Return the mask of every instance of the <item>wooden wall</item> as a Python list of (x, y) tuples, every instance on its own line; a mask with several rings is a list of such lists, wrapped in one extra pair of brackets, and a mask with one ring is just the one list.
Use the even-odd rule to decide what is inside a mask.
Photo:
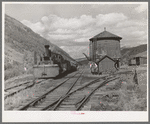
[(93, 54), (92, 50), (93, 52), (92, 45), (92, 41), (90, 41), (89, 48), (89, 54), (91, 60), (92, 58)]
[(147, 58), (145, 57), (137, 57), (135, 58), (134, 58), (130, 60), (129, 61), (129, 65), (138, 65), (147, 64)]
[(113, 72), (117, 70), (116, 69), (114, 66), (115, 62), (110, 59), (106, 57), (107, 58), (105, 58), (100, 62), (99, 63), (99, 73), (107, 73), (111, 71)]
[(120, 58), (121, 57), (120, 48), (120, 42), (116, 40), (101, 40), (97, 41), (97, 48), (98, 54), (106, 53), (106, 55), (112, 58)]
[(145, 57), (141, 57), (140, 60), (140, 64), (147, 64), (147, 58)]
[(90, 41), (90, 57), (93, 61), (96, 60), (96, 53), (101, 54), (105, 53), (106, 55), (114, 59), (116, 58), (120, 58), (121, 57), (120, 46), (120, 42), (116, 40), (111, 40), (107, 39), (109, 40), (104, 40), (92, 41), (94, 42)]

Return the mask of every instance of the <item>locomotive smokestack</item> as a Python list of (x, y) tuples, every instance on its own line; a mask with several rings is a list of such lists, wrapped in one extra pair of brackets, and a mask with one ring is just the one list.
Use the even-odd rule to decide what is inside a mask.
[(47, 57), (49, 57), (50, 56), (49, 51), (49, 45), (45, 45), (45, 52)]

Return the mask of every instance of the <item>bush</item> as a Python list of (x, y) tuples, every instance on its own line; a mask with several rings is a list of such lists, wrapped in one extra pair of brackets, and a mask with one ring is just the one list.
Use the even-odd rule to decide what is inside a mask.
[(18, 76), (22, 74), (24, 74), (25, 70), (24, 72), (23, 66), (19, 65), (13, 65), (12, 68), (10, 68), (6, 70), (5, 71), (4, 80), (6, 80), (13, 77)]
[(14, 68), (12, 69), (10, 69), (5, 71), (4, 80), (6, 80), (13, 77), (18, 76), (22, 73), (19, 71), (17, 70), (19, 69)]
[(6, 64), (5, 62), (4, 66), (4, 70), (11, 69), (13, 66), (9, 63)]
[(31, 68), (29, 68), (26, 73), (29, 74), (33, 74), (33, 67)]

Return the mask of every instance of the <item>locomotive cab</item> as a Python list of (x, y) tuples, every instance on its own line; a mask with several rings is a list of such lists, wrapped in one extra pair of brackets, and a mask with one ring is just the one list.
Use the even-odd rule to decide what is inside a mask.
[(40, 65), (34, 65), (34, 74), (36, 78), (42, 78), (55, 77), (62, 73), (67, 72), (75, 71), (76, 69), (76, 64), (72, 61), (73, 59), (69, 57), (62, 54), (56, 53), (50, 50), (50, 46), (49, 45), (45, 45), (45, 52), (44, 57), (39, 60), (41, 60)]

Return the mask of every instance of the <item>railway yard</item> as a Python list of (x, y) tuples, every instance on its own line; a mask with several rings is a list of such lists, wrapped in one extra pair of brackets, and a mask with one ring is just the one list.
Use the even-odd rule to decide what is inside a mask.
[[(42, 79), (35, 79), (34, 81), (32, 75), (27, 75), (29, 76), (11, 80), (6, 82), (4, 96), (4, 110), (23, 111), (140, 111), (146, 111), (147, 109), (147, 66), (128, 66), (124, 67), (120, 67), (120, 70), (114, 73), (110, 74), (96, 75), (91, 75), (90, 68), (86, 67), (82, 67), (78, 70), (68, 74), (66, 76), (58, 78)], [(135, 68), (137, 71), (137, 75), (135, 78)], [(137, 77), (138, 85), (135, 79)]]
[[(6, 36), (10, 40), (6, 40), (6, 44), (12, 42), (13, 48), (9, 47), (6, 47), (5, 52), (5, 62), (4, 67), (5, 71), (4, 78), (4, 90), (3, 94), (4, 98), (4, 110), (9, 111), (146, 111), (147, 109), (147, 45), (134, 47), (131, 49), (121, 48), (121, 43), (123, 38), (119, 35), (114, 34), (106, 30), (106, 26), (103, 31), (89, 38), (89, 51), (87, 56), (85, 51), (79, 54), (84, 54), (84, 58), (77, 57), (73, 58), (66, 52), (62, 49), (36, 34), (29, 29), (28, 30), (22, 24), (22, 33), (20, 30), (20, 25), (18, 26), (18, 22), (14, 20), (12, 21), (11, 17), (7, 16), (5, 25), (7, 30)], [(18, 35), (22, 37), (13, 39), (9, 36), (15, 36)]]
[(67, 2), (62, 2), (14, 2), (3, 2), (2, 5), (2, 77), (2, 122), (86, 122), (134, 122), (148, 122), (149, 108), (149, 72), (149, 58), (148, 24), (148, 2), (132, 2), (132, 5), (128, 2)]

